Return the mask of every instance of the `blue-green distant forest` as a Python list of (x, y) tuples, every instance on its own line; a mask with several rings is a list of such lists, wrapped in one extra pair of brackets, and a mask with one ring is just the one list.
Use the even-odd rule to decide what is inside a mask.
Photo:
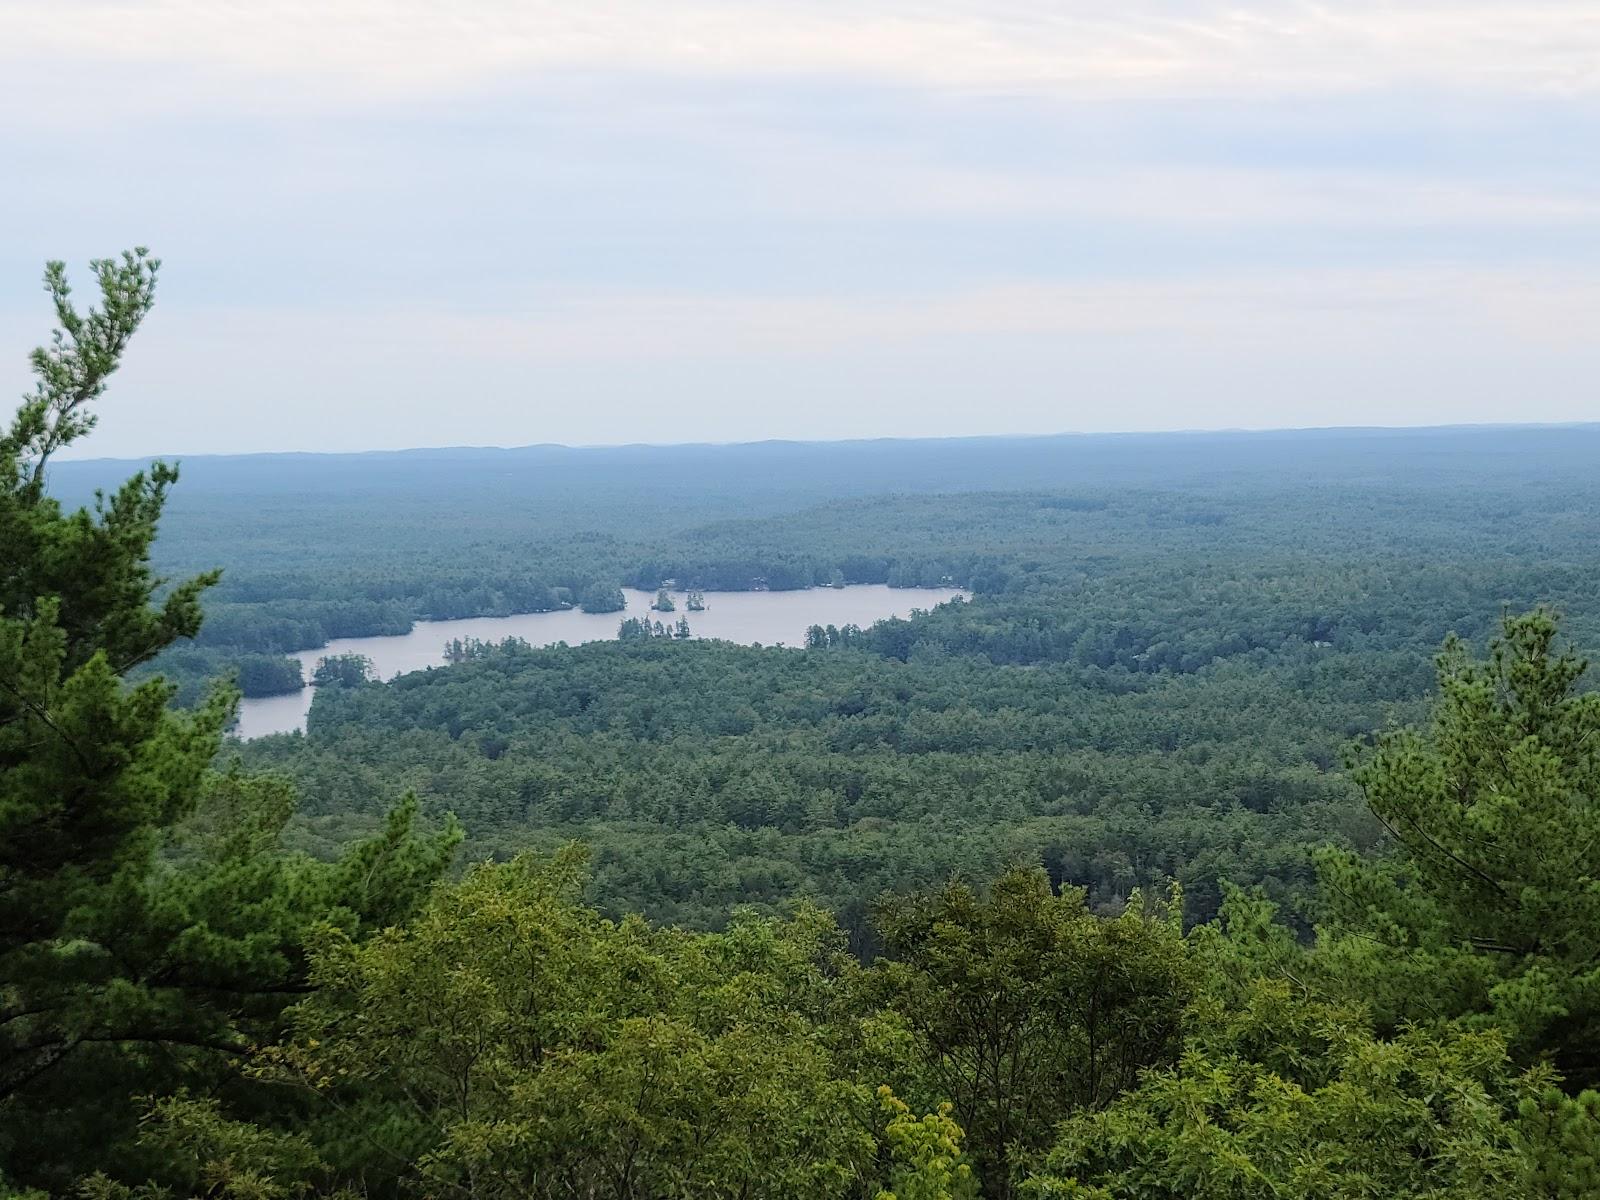
[[(963, 439), (668, 447), (468, 449), (346, 455), (201, 456), (182, 461), (184, 487), (174, 491), (155, 552), (157, 566), (177, 574), (223, 566), (200, 637), (165, 664), (182, 677), (224, 661), (318, 646), (329, 638), (405, 631), (414, 620), (539, 611), (575, 602), (596, 582), (653, 588), (665, 577), (708, 590), (803, 588), (832, 581), (915, 586), (949, 579), (989, 596), (1072, 595), (1081, 619), (1084, 589), (1120, 590), (1126, 615), (1147, 612), (1143, 600), (1170, 592), (1147, 581), (1154, 568), (1181, 579), (1196, 603), (1241, 570), (1281, 581), (1247, 606), (1282, 622), (1289, 605), (1348, 634), (1399, 588), (1422, 587), (1449, 607), (1416, 615), (1431, 631), (1483, 629), (1504, 601), (1583, 589), (1559, 573), (1583, 568), (1600, 426), (1577, 426)], [(56, 463), (51, 481), (65, 501), (83, 501), (141, 464), (105, 460)], [(1142, 638), (1115, 612), (1095, 606), (1095, 624), (1115, 623), (1124, 642)], [(1170, 645), (1192, 635), (1194, 621), (1175, 626), (1162, 614)], [(1470, 564), (1478, 595), (1460, 594), (1455, 576)]]
[[(1600, 648), (1600, 427), (1447, 429), (223, 458), (147, 464), (59, 460), (89, 435), (108, 380), (153, 300), (158, 263), (139, 250), (92, 265), (100, 299), (81, 310), (58, 263), (45, 272), (58, 330), (31, 358), (35, 378), (0, 443), (0, 1198), (100, 1200), (527, 1200), (1578, 1200), (1600, 1194), (1600, 702), (1581, 648)], [(323, 665), (306, 733), (227, 740), (238, 697), (298, 683), (285, 652), (433, 618), (589, 606), (669, 578), (693, 590), (959, 583), (971, 597), (866, 628), (818, 625), (793, 649), (641, 635), (573, 647), (461, 644), (449, 665), (375, 683), (350, 659)]]
[[(1425, 711), (1436, 649), (1451, 632), (1481, 646), (1506, 613), (1552, 604), (1579, 645), (1600, 645), (1599, 426), (1275, 432), (666, 447), (473, 449), (362, 455), (273, 455), (186, 460), (154, 550), (157, 567), (177, 577), (220, 564), (199, 636), (156, 661), (190, 701), (227, 670), (266, 678), (274, 656), (336, 637), (405, 631), (415, 619), (537, 611), (577, 602), (595, 583), (653, 588), (664, 578), (708, 590), (811, 587), (837, 580), (911, 586), (954, 580), (973, 598), (857, 633), (818, 632), (806, 654), (699, 643), (502, 651), (386, 686), (318, 689), (308, 736), (274, 736), (229, 752), (294, 778), (300, 798), (295, 840), (324, 855), (376, 825), (394, 794), (414, 788), (426, 814), (462, 817), (473, 856), (583, 840), (596, 854), (591, 896), (605, 908), (716, 928), (737, 905), (816, 899), (840, 914), (860, 945), (871, 943), (865, 912), (878, 892), (1031, 861), (1112, 909), (1135, 887), (1179, 879), (1191, 920), (1215, 916), (1224, 880), (1259, 886), (1294, 909), (1313, 876), (1305, 847), (1326, 842), (1369, 848), (1379, 835), (1341, 769), (1350, 742)], [(111, 483), (135, 464), (68, 461), (52, 477), (68, 497)]]

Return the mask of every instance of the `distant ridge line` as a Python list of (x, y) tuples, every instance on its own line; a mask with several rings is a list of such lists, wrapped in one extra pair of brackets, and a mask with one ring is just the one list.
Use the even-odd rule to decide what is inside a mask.
[(289, 450), (191, 453), (171, 451), (134, 456), (113, 456), (58, 459), (57, 467), (147, 463), (162, 458), (186, 461), (249, 460), (323, 460), (336, 458), (387, 459), (464, 458), (499, 456), (645, 454), (695, 451), (712, 453), (790, 449), (880, 449), (891, 446), (936, 447), (1039, 445), (1055, 442), (1075, 444), (1213, 440), (1246, 441), (1413, 438), (1443, 435), (1487, 435), (1512, 433), (1565, 432), (1600, 433), (1600, 421), (1475, 423), (1414, 426), (1322, 426), (1258, 429), (1236, 428), (1109, 432), (1069, 431), (1045, 434), (962, 435), (945, 437), (892, 437), (833, 439), (764, 439), (756, 441), (598, 444), (532, 443), (514, 446), (466, 445), (358, 450)]

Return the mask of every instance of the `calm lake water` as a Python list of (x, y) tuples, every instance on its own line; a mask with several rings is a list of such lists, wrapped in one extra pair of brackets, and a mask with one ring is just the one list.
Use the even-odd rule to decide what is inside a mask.
[[(454, 638), (497, 641), (514, 635), (536, 646), (614, 639), (623, 617), (645, 615), (669, 624), (685, 615), (695, 636), (748, 644), (801, 646), (807, 628), (813, 624), (870, 626), (875, 621), (933, 607), (963, 593), (954, 589), (909, 589), (857, 584), (846, 588), (791, 591), (707, 592), (705, 612), (686, 612), (683, 593), (674, 593), (678, 612), (660, 615), (649, 610), (656, 593), (625, 589), (626, 613), (589, 614), (577, 610), (419, 623), (406, 635), (334, 639), (321, 648), (296, 653), (309, 680), (318, 658), (341, 654), (363, 654), (373, 661), (379, 676), (386, 680), (402, 673), (444, 665), (443, 647)], [(304, 729), (315, 691), (308, 686), (297, 693), (243, 700), (235, 735), (245, 739)]]

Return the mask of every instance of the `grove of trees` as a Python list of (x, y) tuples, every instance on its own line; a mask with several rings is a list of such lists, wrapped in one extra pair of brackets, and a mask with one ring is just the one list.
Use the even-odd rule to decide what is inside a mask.
[[(51, 492), (55, 456), (91, 432), (98, 399), (152, 302), (159, 263), (141, 251), (93, 264), (99, 303), (79, 310), (58, 263), (45, 273), (58, 332), (32, 359), (36, 382), (0, 441), (0, 1196), (105, 1198), (474, 1197), (916, 1200), (1325, 1200), (1585, 1197), (1600, 1193), (1596, 929), (1600, 701), (1552, 609), (1523, 606), (1446, 641), (1431, 671), (1415, 644), (1480, 596), (1481, 579), (1411, 611), (1430, 575), (1364, 559), (1218, 569), (1163, 583), (1163, 555), (1119, 568), (1149, 589), (1125, 608), (1070, 555), (1001, 565), (976, 600), (867, 630), (821, 630), (803, 650), (763, 650), (654, 634), (573, 649), (456, 642), (447, 667), (376, 685), (360, 660), (324, 659), (309, 735), (223, 743), (239, 690), (226, 678), (186, 706), (155, 665), (202, 634), (215, 570), (172, 579), (154, 567), (157, 530), (180, 475), (158, 463), (80, 508)], [(1099, 520), (1108, 509), (1031, 499), (1050, 518)], [(1568, 566), (1552, 560), (1521, 583), (1560, 596)], [(1178, 508), (1183, 529), (1213, 529), (1205, 508)]]

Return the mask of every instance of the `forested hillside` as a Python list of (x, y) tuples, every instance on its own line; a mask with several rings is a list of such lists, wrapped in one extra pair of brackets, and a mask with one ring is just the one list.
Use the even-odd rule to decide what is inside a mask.
[[(153, 300), (158, 263), (139, 251), (94, 265), (98, 305), (80, 310), (57, 263), (46, 272), (58, 333), (32, 357), (35, 383), (0, 442), (0, 1197), (110, 1200), (453, 1197), (567, 1200), (1447, 1200), (1593, 1197), (1600, 1182), (1600, 695), (1576, 646), (1599, 646), (1591, 429), (622, 451), (596, 458), (560, 450), (257, 464), (191, 479), (165, 463), (113, 482), (105, 464), (64, 465)], [(229, 742), (235, 684), (198, 685), (211, 666), (439, 611), (505, 611), (668, 575), (693, 588), (959, 578), (974, 598), (868, 629), (817, 627), (796, 650), (642, 636), (580, 647), (460, 646), (454, 664), (376, 684), (338, 662), (323, 673), (307, 734)]]
[[(1580, 644), (1600, 644), (1593, 461), (1600, 430), (1579, 428), (1067, 439), (815, 446), (501, 452), (288, 461), (288, 480), (318, 479), (319, 514), (302, 555), (236, 536), (237, 502), (204, 488), (166, 534), (167, 560), (226, 564), (209, 613), (191, 695), (239, 629), (262, 633), (315, 612), (384, 606), (396, 622), (458, 610), (423, 600), (452, 579), (536, 579), (557, 604), (588, 579), (712, 587), (957, 580), (974, 599), (863, 631), (818, 629), (806, 653), (657, 643), (533, 651), (516, 646), (385, 687), (319, 690), (308, 736), (267, 739), (241, 748), (246, 764), (289, 773), (302, 795), (295, 842), (324, 855), (375, 826), (387, 797), (414, 788), (426, 813), (462, 817), (474, 857), (578, 838), (595, 848), (593, 903), (716, 928), (734, 905), (811, 898), (841, 914), (858, 945), (871, 944), (864, 911), (879, 890), (933, 884), (958, 869), (981, 873), (1015, 861), (1036, 862), (1110, 911), (1136, 886), (1182, 880), (1191, 921), (1216, 914), (1222, 879), (1268, 888), (1302, 922), (1311, 843), (1370, 847), (1377, 833), (1340, 768), (1350, 741), (1422, 712), (1436, 649), (1452, 631), (1481, 647), (1505, 612), (1555, 605)], [(243, 481), (265, 526), (300, 524), (303, 499), (249, 466)], [(902, 491), (817, 501), (846, 477)], [(592, 507), (557, 466), (588, 462)], [(740, 488), (772, 515), (729, 516)], [(473, 612), (522, 608), (502, 586)], [(541, 496), (524, 519), (509, 496)], [(338, 465), (353, 472), (345, 491), (326, 475)], [(505, 474), (483, 479), (483, 462), (506, 463)]]
[[(915, 586), (948, 580), (986, 595), (1034, 596), (1018, 645), (982, 647), (1014, 659), (1042, 641), (1056, 654), (1065, 620), (1074, 641), (1089, 624), (1127, 657), (1193, 643), (1201, 663), (1219, 646), (1301, 630), (1433, 645), (1451, 628), (1482, 637), (1503, 603), (1560, 602), (1576, 622), (1588, 621), (1589, 515), (1600, 497), (1591, 466), (1600, 452), (1600, 426), (1548, 428), (1167, 435), (572, 450), (556, 447), (369, 455), (280, 455), (190, 460), (155, 554), (160, 568), (178, 574), (223, 567), (201, 635), (162, 664), (196, 697), (207, 674), (238, 668), (248, 695), (294, 686), (277, 655), (340, 637), (403, 632), (416, 619), (539, 611), (577, 602), (591, 586), (654, 588), (665, 577), (698, 589), (801, 588), (838, 581)], [(66, 499), (84, 499), (138, 464), (85, 461), (59, 464), (53, 478)]]

